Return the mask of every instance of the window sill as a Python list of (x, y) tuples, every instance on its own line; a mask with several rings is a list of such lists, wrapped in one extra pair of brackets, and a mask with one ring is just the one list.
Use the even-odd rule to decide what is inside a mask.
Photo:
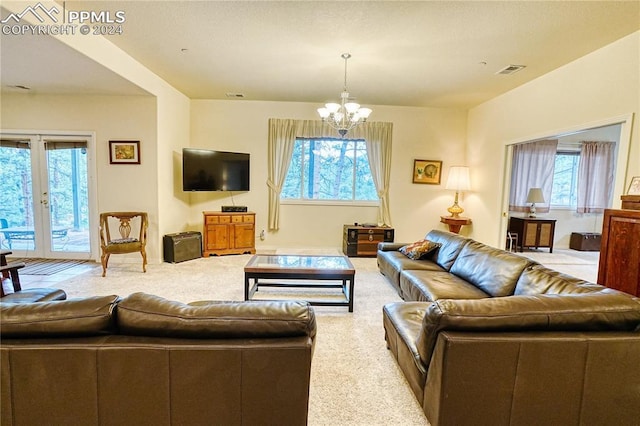
[(325, 206), (337, 206), (352, 207), (356, 206), (367, 207), (379, 207), (379, 201), (351, 201), (329, 200), (293, 200), (289, 199), (283, 200), (281, 198), (280, 203), (282, 205), (301, 205), (316, 206), (320, 205)]

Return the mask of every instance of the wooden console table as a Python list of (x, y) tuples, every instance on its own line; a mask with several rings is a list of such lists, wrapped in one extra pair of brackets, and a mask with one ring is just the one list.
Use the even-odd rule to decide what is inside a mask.
[(450, 232), (458, 234), (462, 226), (466, 225), (470, 225), (472, 222), (470, 218), (464, 217), (441, 216), (441, 222), (447, 225)]
[(510, 217), (508, 232), (517, 235), (520, 249), (520, 253), (525, 248), (535, 247), (536, 249), (541, 248), (549, 248), (549, 252), (552, 253), (553, 249), (555, 227), (556, 219), (550, 219), (523, 217)]

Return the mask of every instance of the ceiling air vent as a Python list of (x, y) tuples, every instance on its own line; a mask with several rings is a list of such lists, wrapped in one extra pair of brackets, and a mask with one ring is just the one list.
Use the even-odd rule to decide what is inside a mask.
[(227, 98), (244, 98), (245, 96), (244, 94), (240, 93), (227, 93), (225, 94)]
[(517, 72), (526, 67), (525, 65), (508, 65), (508, 66), (496, 72), (496, 74), (500, 74), (507, 75)]

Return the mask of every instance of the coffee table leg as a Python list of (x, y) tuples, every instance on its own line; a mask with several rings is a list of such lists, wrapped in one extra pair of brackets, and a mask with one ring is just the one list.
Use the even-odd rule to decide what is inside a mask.
[(250, 300), (249, 296), (250, 282), (250, 278), (245, 273), (245, 281), (244, 296), (244, 300), (246, 301)]
[(354, 298), (354, 278), (352, 277), (349, 281), (349, 312), (353, 312)]

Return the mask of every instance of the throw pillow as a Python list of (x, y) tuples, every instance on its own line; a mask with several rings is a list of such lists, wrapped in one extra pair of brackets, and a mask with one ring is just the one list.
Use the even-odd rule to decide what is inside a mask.
[(423, 259), (429, 257), (435, 250), (441, 246), (441, 244), (432, 242), (428, 240), (421, 240), (410, 244), (406, 245), (400, 248), (399, 251), (411, 259), (416, 260)]

